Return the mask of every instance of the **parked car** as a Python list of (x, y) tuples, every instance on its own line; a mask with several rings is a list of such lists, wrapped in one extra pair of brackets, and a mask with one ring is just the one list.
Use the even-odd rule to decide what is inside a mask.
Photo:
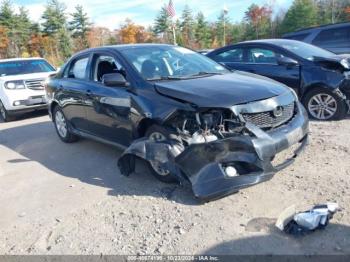
[(0, 111), (2, 118), (6, 121), (13, 120), (14, 116), (36, 110), (45, 109), (47, 108), (47, 103), (45, 98), (44, 81), (49, 75), (55, 72), (55, 68), (42, 58), (33, 58), (25, 59), (19, 58), (21, 59), (14, 59), (0, 60)]
[(324, 49), (298, 41), (293, 40), (275, 39), (263, 40), (249, 41), (221, 48), (209, 53), (207, 56), (231, 69), (244, 71), (265, 76), (285, 84), (293, 89), (299, 96), (311, 117), (318, 120), (328, 120), (341, 119), (348, 113), (350, 104), (350, 55), (337, 55)]
[[(50, 79), (46, 86), (50, 114), (59, 137), (63, 142), (72, 143), (80, 137), (86, 137), (120, 147), (125, 150), (118, 163), (122, 174), (129, 175), (134, 171), (136, 157), (147, 161), (154, 176), (163, 182), (190, 181), (194, 194), (200, 199), (212, 199), (228, 195), (242, 188), (268, 180), (278, 171), (290, 164), (306, 144), (308, 133), (308, 120), (306, 111), (298, 101), (296, 94), (282, 84), (260, 77), (253, 77), (249, 74), (241, 72), (231, 72), (210, 59), (193, 51), (181, 47), (166, 45), (146, 44), (148, 45), (124, 45), (91, 49), (79, 53), (73, 56), (56, 76)], [(273, 165), (271, 161), (280, 152), (289, 148), (296, 143), (298, 148), (291, 158), (282, 163)]]
[(322, 26), (318, 27), (303, 29), (292, 33), (284, 34), (283, 38), (302, 41), (311, 44), (315, 45), (333, 52), (337, 54), (350, 54), (350, 22), (346, 23), (342, 23), (327, 25)]

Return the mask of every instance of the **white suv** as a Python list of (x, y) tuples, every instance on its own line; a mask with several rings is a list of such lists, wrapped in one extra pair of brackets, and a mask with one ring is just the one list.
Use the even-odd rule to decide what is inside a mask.
[(45, 96), (44, 83), (49, 76), (56, 72), (55, 68), (42, 58), (38, 58), (18, 59), (14, 59), (0, 60), (0, 113), (4, 121), (9, 121), (16, 115), (36, 110), (48, 108)]

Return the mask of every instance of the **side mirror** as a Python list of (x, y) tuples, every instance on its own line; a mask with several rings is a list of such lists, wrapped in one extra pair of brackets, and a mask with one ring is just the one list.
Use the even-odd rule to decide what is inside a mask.
[(128, 86), (128, 83), (124, 76), (120, 73), (110, 73), (112, 74), (107, 74), (103, 75), (102, 80), (102, 82), (105, 86), (112, 87)]
[(298, 61), (297, 61), (293, 59), (288, 57), (282, 56), (283, 57), (279, 57), (277, 60), (278, 65), (282, 65), (284, 66), (291, 67), (299, 65)]

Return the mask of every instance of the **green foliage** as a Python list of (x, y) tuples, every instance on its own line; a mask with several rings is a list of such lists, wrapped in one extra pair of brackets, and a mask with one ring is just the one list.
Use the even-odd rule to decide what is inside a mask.
[(201, 12), (199, 12), (196, 18), (195, 31), (195, 38), (198, 44), (200, 49), (204, 49), (209, 48), (211, 47), (212, 39), (211, 33), (210, 31), (209, 24), (205, 19), (204, 14)]
[(71, 13), (72, 19), (69, 23), (69, 29), (72, 33), (73, 38), (77, 39), (78, 45), (79, 45), (79, 49), (87, 48), (88, 47), (88, 43), (87, 34), (90, 30), (91, 24), (89, 21), (88, 15), (84, 11), (83, 7), (79, 5), (75, 7), (75, 11), (72, 15)]
[(291, 32), (300, 29), (317, 25), (317, 7), (313, 0), (295, 0), (290, 8), (286, 14), (284, 21), (282, 22), (281, 29), (282, 33)]
[[(43, 55), (55, 64), (61, 64), (74, 52), (90, 47), (128, 42), (158, 42), (173, 43), (172, 21), (167, 12), (167, 5), (163, 6), (155, 18), (154, 25), (146, 29), (129, 20), (127, 28), (121, 26), (118, 30), (112, 31), (103, 27), (93, 26), (90, 22), (87, 14), (82, 6), (77, 5), (73, 13), (67, 15), (65, 5), (59, 0), (47, 0), (41, 23), (31, 21), (27, 11), (24, 7), (15, 8), (11, 0), (0, 0), (0, 58)], [(245, 13), (245, 17), (241, 22), (231, 23), (230, 18), (233, 14), (221, 11), (215, 22), (208, 22), (202, 12), (194, 14), (187, 4), (182, 11), (180, 18), (175, 21), (176, 35), (176, 41), (178, 45), (196, 49), (216, 48), (225, 45), (246, 40), (261, 38), (272, 38), (279, 37), (284, 33), (307, 27), (331, 23), (350, 21), (350, 0), (294, 0), (292, 5), (286, 12), (279, 10), (273, 13), (272, 6), (252, 4)]]
[(6, 27), (10, 29), (13, 28), (14, 20), (15, 20), (15, 16), (13, 8), (11, 1), (7, 0), (6, 0), (2, 2), (0, 6), (0, 25)]
[(66, 29), (67, 21), (65, 12), (66, 10), (66, 6), (62, 3), (57, 0), (49, 0), (47, 4), (46, 8), (42, 16), (43, 23), (42, 24), (44, 34), (49, 35), (47, 36), (52, 36), (58, 33), (58, 32)]
[(194, 33), (195, 25), (193, 16), (192, 11), (189, 7), (190, 6), (186, 5), (183, 10), (181, 17), (180, 29), (182, 33), (183, 39), (190, 47), (193, 44), (194, 40)]
[(167, 7), (165, 6), (163, 6), (160, 11), (157, 17), (156, 17), (153, 29), (155, 34), (157, 35), (164, 34), (166, 38), (170, 31), (171, 33), (171, 20), (167, 12)]

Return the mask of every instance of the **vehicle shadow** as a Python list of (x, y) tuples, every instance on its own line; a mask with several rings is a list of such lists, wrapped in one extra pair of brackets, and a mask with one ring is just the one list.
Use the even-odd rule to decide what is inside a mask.
[[(202, 252), (203, 254), (218, 255), (267, 255), (269, 259), (268, 261), (273, 261), (271, 255), (350, 255), (350, 227), (345, 225), (335, 224), (330, 223), (324, 230), (317, 230), (306, 235), (297, 237), (280, 232), (273, 224), (269, 224), (266, 229), (265, 234), (261, 234), (265, 229), (257, 228), (255, 236), (243, 238), (222, 243)], [(227, 260), (224, 257), (222, 261), (228, 261), (232, 261), (232, 257), (227, 257)], [(310, 260), (313, 261), (321, 261), (319, 260)], [(284, 262), (288, 260), (280, 260)], [(281, 261), (277, 259), (276, 261)], [(327, 259), (323, 261), (328, 261)]]
[[(47, 115), (48, 115), (48, 113), (47, 109), (42, 109), (44, 110), (39, 110), (31, 112), (16, 116), (11, 122), (15, 122), (27, 119), (41, 117)], [(4, 123), (4, 121), (2, 117), (0, 115), (0, 123)]]
[(155, 179), (148, 170), (143, 162), (138, 161), (135, 174), (132, 174), (128, 177), (121, 175), (117, 165), (117, 160), (123, 152), (113, 147), (89, 140), (81, 139), (76, 143), (72, 144), (66, 144), (60, 141), (50, 120), (44, 122), (29, 124), (0, 130), (0, 144), (18, 153), (22, 156), (17, 159), (9, 159), (7, 162), (14, 165), (23, 162), (34, 161), (39, 163), (50, 170), (60, 175), (77, 179), (84, 183), (108, 188), (108, 195), (114, 196), (121, 195), (151, 196), (170, 199), (174, 201), (188, 205), (195, 205), (200, 203), (194, 197), (190, 188), (184, 187), (174, 184), (164, 184)]

